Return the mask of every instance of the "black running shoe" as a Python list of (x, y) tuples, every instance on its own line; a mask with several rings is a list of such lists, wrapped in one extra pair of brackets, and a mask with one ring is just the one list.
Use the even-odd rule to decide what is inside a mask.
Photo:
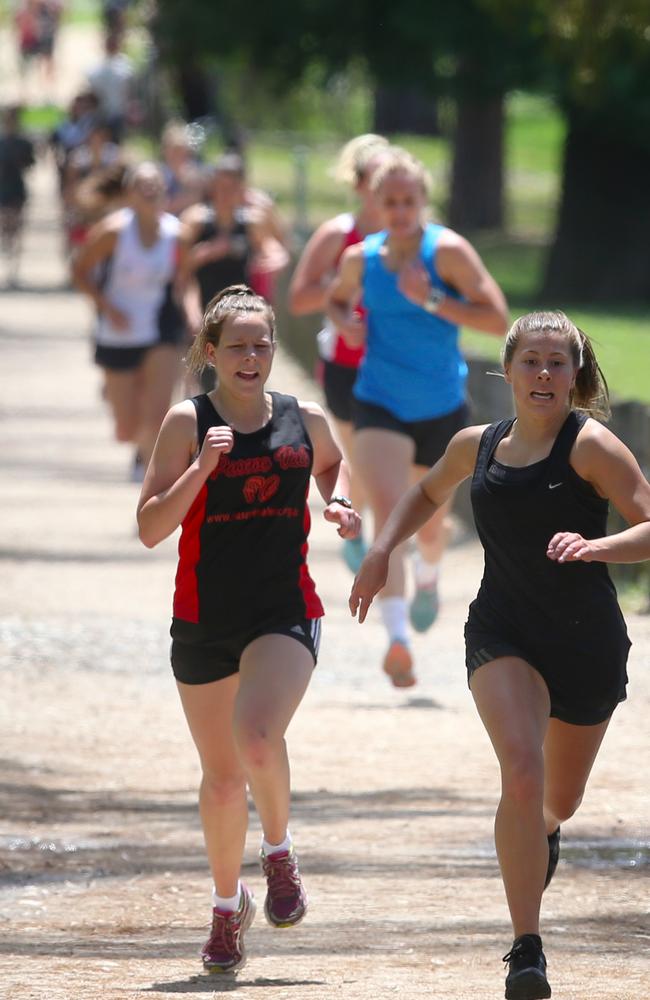
[(559, 860), (560, 846), (560, 826), (553, 833), (548, 835), (549, 855), (549, 859), (546, 877), (544, 885), (544, 889), (546, 889), (554, 875)]
[(505, 984), (505, 1000), (544, 1000), (551, 997), (551, 988), (546, 977), (546, 962), (542, 947), (541, 938), (535, 934), (525, 934), (515, 939), (511, 950), (504, 956), (503, 961), (509, 964), (509, 969)]

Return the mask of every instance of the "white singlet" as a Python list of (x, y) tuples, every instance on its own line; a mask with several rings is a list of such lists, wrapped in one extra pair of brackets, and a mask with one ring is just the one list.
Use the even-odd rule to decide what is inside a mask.
[(137, 220), (131, 208), (120, 209), (124, 223), (118, 234), (114, 251), (107, 263), (107, 275), (102, 287), (111, 304), (127, 315), (130, 321), (129, 329), (123, 331), (115, 329), (105, 315), (99, 315), (96, 332), (97, 343), (103, 346), (131, 348), (156, 344), (160, 339), (160, 312), (175, 271), (177, 256), (177, 241), (180, 228), (179, 218), (167, 213), (161, 214), (159, 237), (151, 247), (144, 247), (140, 240)]

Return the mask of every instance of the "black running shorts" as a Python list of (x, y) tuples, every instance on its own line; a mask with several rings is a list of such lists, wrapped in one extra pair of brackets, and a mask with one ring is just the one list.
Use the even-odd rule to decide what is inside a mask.
[(322, 361), (322, 380), (326, 403), (329, 410), (336, 419), (348, 423), (352, 421), (353, 388), (358, 374), (357, 368), (343, 365), (330, 361)]
[(353, 399), (353, 420), (356, 431), (375, 428), (389, 430), (399, 433), (411, 438), (415, 445), (414, 461), (416, 465), (431, 467), (442, 457), (450, 440), (456, 433), (468, 424), (468, 407), (464, 404), (453, 412), (440, 417), (426, 420), (408, 422), (402, 421), (387, 410), (374, 404)]
[(176, 680), (186, 684), (196, 685), (210, 683), (227, 677), (238, 672), (240, 659), (247, 646), (262, 635), (285, 635), (296, 640), (309, 651), (316, 666), (321, 636), (321, 618), (264, 626), (260, 629), (254, 629), (226, 639), (206, 637), (198, 641), (196, 637), (196, 626), (175, 618), (172, 626), (173, 634), (171, 649), (171, 665)]

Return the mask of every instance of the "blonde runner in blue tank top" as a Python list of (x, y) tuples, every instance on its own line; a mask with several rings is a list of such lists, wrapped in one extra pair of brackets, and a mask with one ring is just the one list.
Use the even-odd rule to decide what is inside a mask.
[[(363, 301), (368, 313), (366, 351), (354, 389), (354, 396), (361, 401), (380, 406), (404, 422), (434, 419), (452, 413), (464, 404), (467, 367), (458, 345), (458, 327), (412, 302), (398, 289), (398, 274), (387, 269), (382, 251), (388, 235), (385, 231), (365, 237), (364, 244)], [(434, 265), (438, 242), (446, 227), (428, 223), (423, 232), (419, 255), (434, 287), (443, 290), (446, 295), (458, 299), (458, 293), (441, 279)]]

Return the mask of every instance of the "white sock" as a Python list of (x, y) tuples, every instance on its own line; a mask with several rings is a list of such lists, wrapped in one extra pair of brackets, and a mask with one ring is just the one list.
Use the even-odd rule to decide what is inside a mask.
[(415, 554), (414, 561), (414, 573), (416, 586), (426, 588), (435, 586), (438, 580), (439, 572), (439, 562), (434, 563), (426, 561), (419, 552)]
[(378, 601), (379, 608), (383, 623), (387, 631), (391, 641), (398, 640), (406, 645), (409, 645), (407, 623), (408, 619), (406, 598), (401, 597), (385, 597)]
[(219, 909), (234, 912), (238, 909), (240, 903), (241, 891), (241, 884), (238, 879), (237, 887), (237, 891), (235, 895), (231, 897), (220, 897), (217, 893), (216, 888), (213, 888), (212, 895), (212, 906)]
[(292, 845), (292, 838), (290, 833), (287, 829), (287, 833), (283, 841), (277, 845), (272, 845), (265, 839), (262, 840), (262, 849), (265, 856), (279, 852), (288, 852)]

